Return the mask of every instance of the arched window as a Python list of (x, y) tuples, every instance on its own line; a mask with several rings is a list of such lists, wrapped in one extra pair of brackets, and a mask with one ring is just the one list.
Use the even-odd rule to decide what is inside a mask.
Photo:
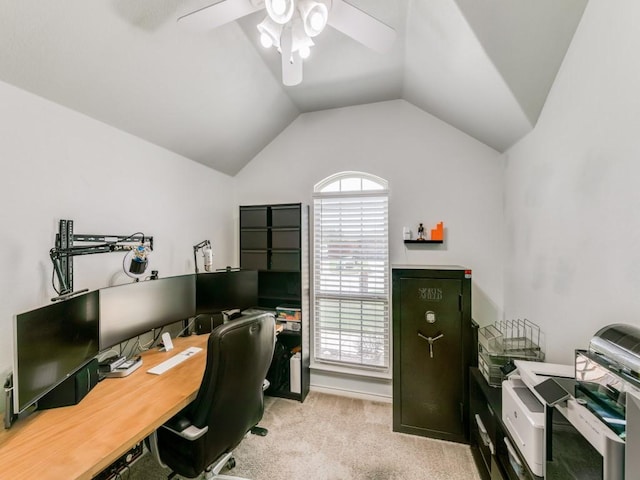
[(389, 298), (388, 226), (388, 183), (383, 179), (363, 172), (342, 172), (327, 178), (314, 186), (314, 361), (389, 369), (390, 331)]

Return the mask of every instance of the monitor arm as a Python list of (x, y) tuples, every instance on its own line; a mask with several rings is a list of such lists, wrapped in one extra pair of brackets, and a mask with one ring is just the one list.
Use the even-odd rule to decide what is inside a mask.
[(58, 293), (62, 296), (71, 293), (73, 289), (68, 283), (68, 275), (64, 274), (61, 264), (62, 257), (68, 261), (72, 257), (78, 255), (85, 255), (97, 253), (104, 253), (110, 251), (103, 246), (87, 247), (73, 247), (64, 249), (55, 247), (50, 250), (49, 255), (53, 264), (54, 270), (59, 283), (59, 289)]
[[(142, 244), (151, 251), (153, 250), (153, 237), (149, 237), (139, 232), (129, 236), (109, 235), (88, 235), (73, 234), (73, 220), (60, 220), (60, 230), (56, 237), (55, 247), (50, 250), (49, 255), (54, 267), (54, 272), (59, 283), (59, 295), (64, 296), (73, 292), (73, 265), (72, 260), (74, 256), (133, 250)], [(92, 245), (74, 246), (74, 242), (84, 242), (93, 243)]]

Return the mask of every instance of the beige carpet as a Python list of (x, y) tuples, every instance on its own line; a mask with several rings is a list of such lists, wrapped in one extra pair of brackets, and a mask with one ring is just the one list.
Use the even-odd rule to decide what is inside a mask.
[[(392, 404), (366, 401), (311, 392), (304, 403), (284, 399), (266, 398), (265, 414), (260, 425), (270, 429), (266, 438), (250, 434), (234, 452), (237, 465), (229, 474), (259, 480), (472, 480), (480, 478), (475, 467), (469, 447), (465, 445), (392, 432)], [(145, 455), (129, 472), (122, 475), (123, 480), (153, 480), (166, 478), (168, 472), (160, 469), (149, 455)]]

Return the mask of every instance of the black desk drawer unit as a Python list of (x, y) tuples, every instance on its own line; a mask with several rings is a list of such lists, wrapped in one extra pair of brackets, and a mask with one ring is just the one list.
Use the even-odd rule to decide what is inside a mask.
[[(525, 461), (520, 455), (502, 422), (502, 388), (490, 387), (478, 368), (472, 367), (470, 371), (469, 379), (470, 407), (469, 412), (470, 420), (472, 452), (482, 479), (517, 480), (543, 480), (532, 474)], [(483, 426), (486, 433), (481, 432)], [(486, 444), (490, 442), (491, 448)]]
[(402, 267), (392, 268), (394, 361), (393, 366), (393, 430), (401, 432), (460, 442), (468, 442), (468, 371), (473, 351), (471, 325), (471, 271), (460, 267)]
[(496, 451), (495, 436), (488, 433), (495, 430), (495, 426), (493, 417), (491, 414), (481, 415), (480, 413), (476, 413), (471, 419), (471, 423), (470, 427), (471, 433), (471, 442), (478, 447), (478, 451), (486, 469), (490, 471), (491, 467), (492, 457)]

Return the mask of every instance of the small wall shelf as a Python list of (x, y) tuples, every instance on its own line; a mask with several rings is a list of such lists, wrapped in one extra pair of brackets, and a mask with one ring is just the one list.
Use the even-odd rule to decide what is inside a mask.
[(404, 240), (405, 245), (406, 244), (442, 244), (444, 240)]

